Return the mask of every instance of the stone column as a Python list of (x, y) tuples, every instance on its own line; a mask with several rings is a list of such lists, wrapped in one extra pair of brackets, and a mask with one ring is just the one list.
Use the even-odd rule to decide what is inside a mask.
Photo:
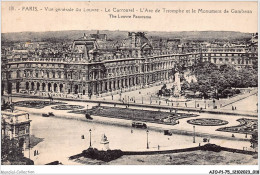
[(119, 80), (115, 79), (115, 87), (117, 90), (119, 86), (118, 81)]
[(55, 84), (51, 83), (51, 92), (54, 92), (54, 85)]
[(123, 86), (125, 89), (125, 79), (120, 80), (123, 82)]
[(60, 84), (57, 84), (57, 92), (60, 93)]
[(27, 82), (29, 83), (29, 90), (28, 88), (29, 92), (31, 89), (31, 82)]
[(107, 83), (107, 91), (111, 90), (110, 89), (109, 86), (110, 82), (108, 80)]
[(102, 86), (103, 86), (102, 89), (103, 92), (105, 92), (106, 86), (106, 82), (104, 80)]
[(97, 82), (97, 93), (99, 94), (101, 91), (101, 86), (100, 82)]
[(39, 90), (41, 93), (42, 89), (42, 83), (40, 83)]

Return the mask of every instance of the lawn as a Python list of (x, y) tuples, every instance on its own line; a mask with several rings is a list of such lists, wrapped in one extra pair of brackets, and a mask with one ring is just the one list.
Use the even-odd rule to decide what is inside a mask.
[(126, 108), (110, 107), (105, 107), (101, 106), (99, 107), (95, 107), (91, 109), (87, 110), (82, 110), (70, 111), (69, 113), (83, 114), (88, 113), (92, 115), (107, 117), (123, 119), (131, 120), (136, 121), (150, 122), (168, 124), (173, 125), (177, 124), (179, 119), (191, 117), (196, 117), (199, 115), (191, 114), (175, 113), (156, 111), (151, 111), (135, 109)]
[(52, 109), (57, 110), (72, 110), (83, 109), (84, 107), (85, 106), (77, 105), (59, 105), (51, 107)]
[(224, 125), (228, 124), (228, 122), (224, 120), (209, 118), (201, 118), (197, 119), (192, 119), (187, 121), (187, 123), (194, 125), (205, 126), (217, 126)]
[(258, 128), (258, 120), (254, 119), (240, 118), (241, 119), (236, 120), (240, 122), (240, 124), (236, 126), (228, 127), (223, 127), (216, 130), (218, 131), (229, 132), (245, 134), (254, 134), (252, 133), (257, 132)]
[(32, 108), (41, 109), (47, 106), (61, 104), (67, 104), (63, 102), (47, 101), (34, 100), (30, 100), (28, 101), (21, 101), (15, 102), (13, 103), (15, 107), (16, 106), (23, 107)]

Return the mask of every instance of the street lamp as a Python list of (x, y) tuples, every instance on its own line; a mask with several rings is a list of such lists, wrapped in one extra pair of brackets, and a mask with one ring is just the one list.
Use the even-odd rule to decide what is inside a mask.
[(194, 135), (193, 136), (193, 143), (195, 143), (195, 126), (193, 126)]
[(91, 142), (91, 131), (93, 130), (89, 129), (90, 135), (90, 144), (89, 148), (91, 148), (92, 147)]
[(149, 145), (148, 138), (149, 130), (146, 131), (147, 135), (147, 149), (149, 149)]

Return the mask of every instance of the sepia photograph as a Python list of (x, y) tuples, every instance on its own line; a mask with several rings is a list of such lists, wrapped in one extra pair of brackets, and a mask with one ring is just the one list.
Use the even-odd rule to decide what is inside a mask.
[[(143, 2), (94, 2), (64, 2), (44, 1), (40, 2), (2, 1), (1, 8), (1, 174), (18, 174), (11, 168), (17, 166), (21, 168), (27, 165), (57, 165), (74, 169), (75, 165), (91, 165), (154, 165), (168, 165), (172, 168), (184, 165), (182, 172), (187, 173), (192, 165), (198, 165), (203, 169), (204, 165), (231, 165), (240, 167), (235, 170), (216, 168), (199, 170), (207, 174), (259, 174), (258, 161), (258, 1), (220, 2), (176, 2), (172, 1), (164, 2), (147, 1)], [(48, 167), (41, 171), (29, 171), (25, 174), (36, 174), (47, 171)], [(255, 165), (249, 168), (239, 165)]]

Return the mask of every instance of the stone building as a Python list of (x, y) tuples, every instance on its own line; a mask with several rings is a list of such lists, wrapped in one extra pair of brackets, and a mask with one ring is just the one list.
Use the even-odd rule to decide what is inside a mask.
[(2, 117), (1, 123), (2, 127), (1, 128), (1, 136), (2, 138), (6, 137), (10, 139), (14, 139), (18, 140), (19, 145), (24, 148), (26, 149), (29, 148), (30, 140), (30, 123), (31, 121), (29, 117), (29, 114), (21, 111), (15, 111), (11, 112), (7, 111), (1, 111), (1, 119)]
[(52, 93), (52, 96), (63, 97), (88, 98), (94, 95), (106, 95), (133, 90), (147, 86), (151, 86), (157, 83), (174, 81), (175, 66), (180, 65), (186, 69), (201, 61), (209, 61), (218, 65), (225, 64), (231, 64), (238, 67), (251, 66), (257, 61), (257, 51), (252, 52), (252, 46), (240, 47), (199, 47), (186, 43), (182, 43), (178, 40), (169, 40), (168, 45), (172, 48), (177, 48), (173, 50), (167, 48), (153, 47), (144, 32), (129, 32), (127, 38), (121, 41), (110, 41), (107, 36), (99, 33), (88, 36), (84, 34), (82, 37), (74, 41), (70, 50), (63, 53), (60, 50), (58, 54), (53, 53), (50, 55), (31, 54), (25, 51), (17, 51), (3, 56), (2, 65), (2, 94), (21, 93), (31, 94), (42, 96), (48, 96)]
[(253, 66), (258, 64), (258, 35), (257, 33), (252, 35), (252, 37), (249, 42), (245, 45), (241, 45), (216, 47), (202, 47), (201, 50), (201, 61), (203, 62), (207, 61), (215, 64), (220, 66), (221, 65), (226, 64), (233, 65), (235, 68), (240, 69), (247, 67), (248, 68), (252, 68)]
[(2, 89), (3, 93), (27, 93), (39, 95), (47, 95), (49, 93), (54, 93), (58, 96), (62, 97), (66, 97), (70, 94), (78, 94), (84, 96), (99, 95), (114, 92), (121, 92), (127, 90), (132, 90), (154, 84), (155, 82), (168, 81), (173, 78), (175, 62), (187, 55), (177, 55), (166, 53), (162, 53), (154, 52), (152, 47), (144, 33), (140, 32), (129, 32), (128, 37), (122, 41), (105, 48), (99, 48), (99, 40), (90, 36), (84, 35), (73, 42), (71, 52), (65, 54), (61, 57), (43, 57), (36, 55), (29, 56), (25, 53), (15, 54), (9, 57), (2, 72)]

